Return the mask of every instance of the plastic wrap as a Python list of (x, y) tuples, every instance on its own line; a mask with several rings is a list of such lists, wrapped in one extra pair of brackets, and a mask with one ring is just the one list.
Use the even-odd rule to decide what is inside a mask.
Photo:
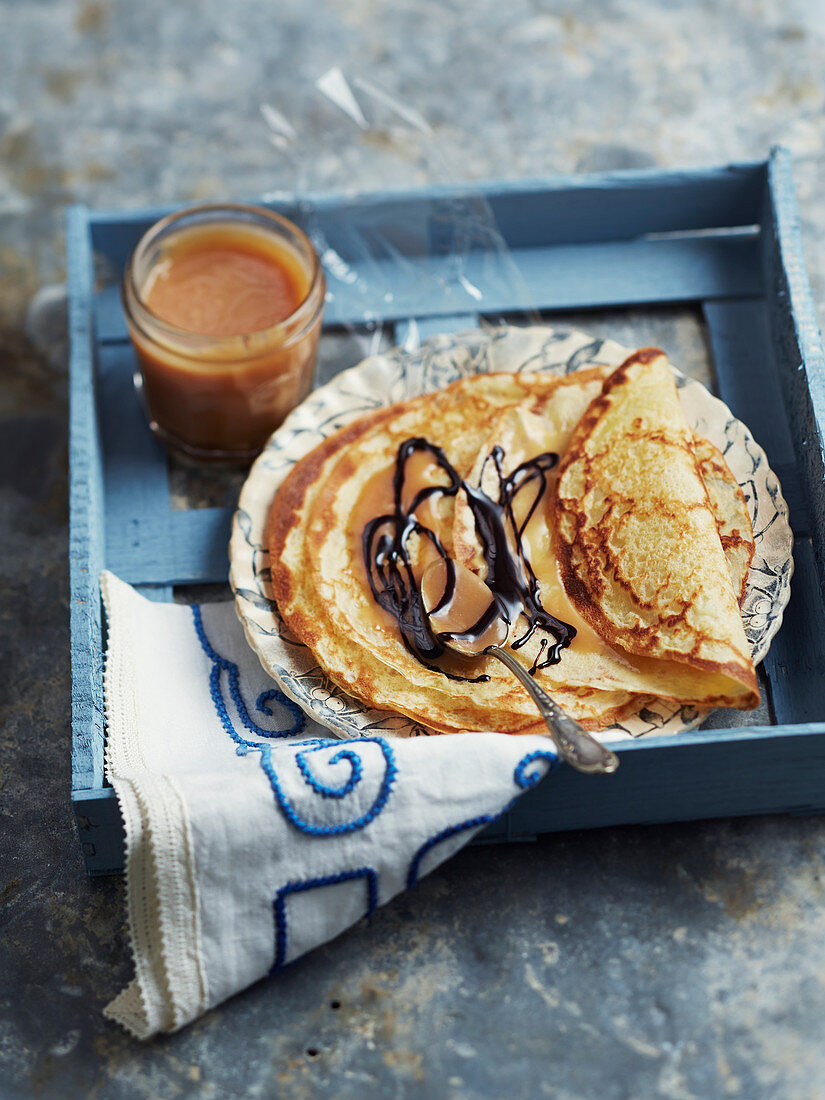
[[(328, 278), (327, 324), (345, 333), (353, 361), (397, 342), (412, 351), (438, 328), (438, 318), (429, 317), (424, 331), (415, 316), (415, 302), (438, 299), (444, 330), (499, 322), (493, 303), (504, 298), (519, 305), (516, 314), (508, 308), (508, 320), (536, 321), (527, 287), (515, 265), (486, 200), (459, 181), (432, 126), (418, 110), (361, 76), (348, 77), (337, 67), (326, 72), (290, 104), (262, 103), (261, 113), (277, 158), (278, 179), (288, 185), (263, 197), (271, 202), (299, 197), (299, 220), (321, 258)], [(348, 194), (348, 180), (340, 178), (341, 167), (370, 160), (386, 168), (388, 198), (396, 191), (400, 199), (346, 213), (330, 224), (312, 196), (322, 190)], [(433, 194), (425, 201), (404, 205), (403, 194), (427, 182)], [(331, 174), (333, 151), (337, 171)]]

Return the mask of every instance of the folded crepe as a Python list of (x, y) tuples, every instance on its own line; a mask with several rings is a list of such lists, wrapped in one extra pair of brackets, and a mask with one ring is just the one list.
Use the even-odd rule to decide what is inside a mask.
[[(364, 531), (375, 518), (392, 512), (400, 446), (423, 437), (442, 448), (457, 476), (492, 493), (490, 452), (498, 446), (499, 477), (549, 450), (564, 456), (562, 467), (571, 487), (580, 478), (572, 458), (588, 447), (579, 425), (590, 424), (589, 412), (600, 399), (611, 370), (605, 366), (561, 377), (538, 374), (491, 374), (462, 379), (443, 390), (364, 416), (328, 439), (298, 463), (280, 489), (271, 509), (268, 534), (274, 597), (288, 629), (311, 650), (332, 681), (369, 707), (403, 713), (427, 731), (447, 733), (485, 728), (516, 734), (543, 730), (532, 700), (506, 669), (487, 657), (469, 667), (459, 659), (423, 660), (376, 599), (365, 554)], [(538, 581), (541, 605), (579, 631), (556, 665), (539, 666), (535, 674), (565, 708), (591, 728), (602, 728), (622, 720), (656, 697), (707, 708), (717, 704), (753, 705), (743, 683), (713, 663), (717, 656), (729, 658), (729, 606), (742, 591), (753, 544), (744, 499), (718, 450), (694, 437), (682, 420), (682, 430), (706, 514), (703, 534), (714, 533), (725, 576), (713, 564), (707, 575), (708, 593), (724, 590), (722, 633), (708, 632), (717, 649), (702, 651), (703, 665), (682, 661), (685, 651), (667, 639), (660, 653), (639, 652), (620, 641), (619, 628), (625, 626), (615, 599), (605, 599), (604, 618), (592, 619), (590, 602), (604, 597), (612, 581), (582, 567), (580, 524), (599, 541), (595, 526), (579, 518), (566, 495), (555, 496), (554, 473), (533, 506), (528, 490), (513, 496), (513, 512)], [(416, 489), (427, 488), (415, 520), (440, 541), (445, 551), (484, 574), (484, 562), (467, 492), (446, 492), (450, 478), (428, 450), (422, 450), (405, 468), (400, 494), (409, 500), (408, 474)], [(409, 541), (409, 565), (413, 589), (432, 556), (432, 539), (415, 533)], [(520, 650), (527, 664), (539, 665), (547, 643), (538, 630)], [(647, 508), (648, 522), (658, 527), (670, 503), (657, 497), (661, 515)], [(661, 623), (673, 633), (671, 604), (662, 597)], [(727, 538), (736, 578), (729, 574), (721, 537)], [(554, 516), (563, 514), (564, 539), (556, 537)], [(655, 467), (649, 467), (649, 480), (659, 480)], [(667, 384), (676, 392), (666, 367)]]
[[(654, 661), (667, 663), (666, 677), (674, 676), (674, 686), (693, 682), (695, 703), (749, 708), (759, 704), (756, 676), (737, 603), (741, 588), (733, 584), (722, 538), (745, 554), (752, 532), (734, 528), (721, 533), (702, 474), (703, 466), (718, 473), (724, 462), (703, 446), (697, 463), (693, 434), (684, 417), (667, 357), (657, 348), (645, 348), (628, 358), (609, 378), (576, 427), (559, 468), (554, 505), (558, 563), (566, 593), (576, 610), (594, 631), (613, 648), (645, 658), (641, 670), (655, 672)], [(677, 700), (681, 696), (659, 675), (656, 692)]]

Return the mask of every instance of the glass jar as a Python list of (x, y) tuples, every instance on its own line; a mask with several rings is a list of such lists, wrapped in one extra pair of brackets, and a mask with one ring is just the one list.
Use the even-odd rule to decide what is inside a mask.
[(129, 331), (136, 353), (151, 429), (167, 444), (195, 459), (245, 462), (258, 454), (271, 433), (312, 388), (325, 295), (325, 281), (320, 262), (306, 235), (287, 219), (262, 207), (239, 204), (212, 204), (188, 208), (172, 214), (153, 225), (140, 240), (127, 267), (122, 286), (122, 298)]

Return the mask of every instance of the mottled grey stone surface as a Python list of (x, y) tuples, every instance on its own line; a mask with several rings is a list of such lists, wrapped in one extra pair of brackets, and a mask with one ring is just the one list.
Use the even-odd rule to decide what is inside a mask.
[[(121, 881), (84, 878), (70, 814), (65, 378), (54, 304), (25, 323), (26, 304), (38, 288), (63, 279), (62, 207), (69, 201), (123, 207), (305, 187), (366, 187), (656, 165), (696, 165), (763, 157), (774, 141), (793, 151), (808, 262), (820, 321), (825, 313), (825, 9), (820, 0), (732, 0), (724, 4), (645, 0), (419, 2), (346, 0), (172, 4), (158, 0), (0, 0), (0, 899), (0, 1095), (12, 1097), (449, 1097), (590, 1099), (819, 1098), (825, 1088), (825, 824), (821, 818), (744, 820), (556, 836), (531, 845), (469, 849), (348, 934), (176, 1035), (139, 1046), (102, 1018), (101, 1008), (129, 979)], [(428, 120), (432, 134), (413, 129), (371, 101), (368, 131), (361, 132), (313, 91), (313, 81), (334, 64), (399, 96)], [(701, 354), (701, 332), (662, 318), (605, 318), (611, 333), (664, 330), (691, 356)], [(301, 136), (301, 157), (276, 145), (259, 109), (264, 103), (287, 115)]]

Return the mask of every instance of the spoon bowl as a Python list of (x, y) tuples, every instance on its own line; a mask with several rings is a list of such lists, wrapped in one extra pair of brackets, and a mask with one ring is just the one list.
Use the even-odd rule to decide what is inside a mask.
[(439, 559), (428, 566), (422, 575), (420, 587), (422, 600), (433, 635), (450, 651), (469, 659), (487, 655), (497, 658), (516, 676), (532, 697), (562, 758), (577, 770), (589, 774), (608, 774), (615, 771), (619, 763), (618, 756), (604, 746), (561, 708), (505, 646), (515, 628), (497, 602), (495, 595), (481, 578), (461, 564), (451, 559)]

